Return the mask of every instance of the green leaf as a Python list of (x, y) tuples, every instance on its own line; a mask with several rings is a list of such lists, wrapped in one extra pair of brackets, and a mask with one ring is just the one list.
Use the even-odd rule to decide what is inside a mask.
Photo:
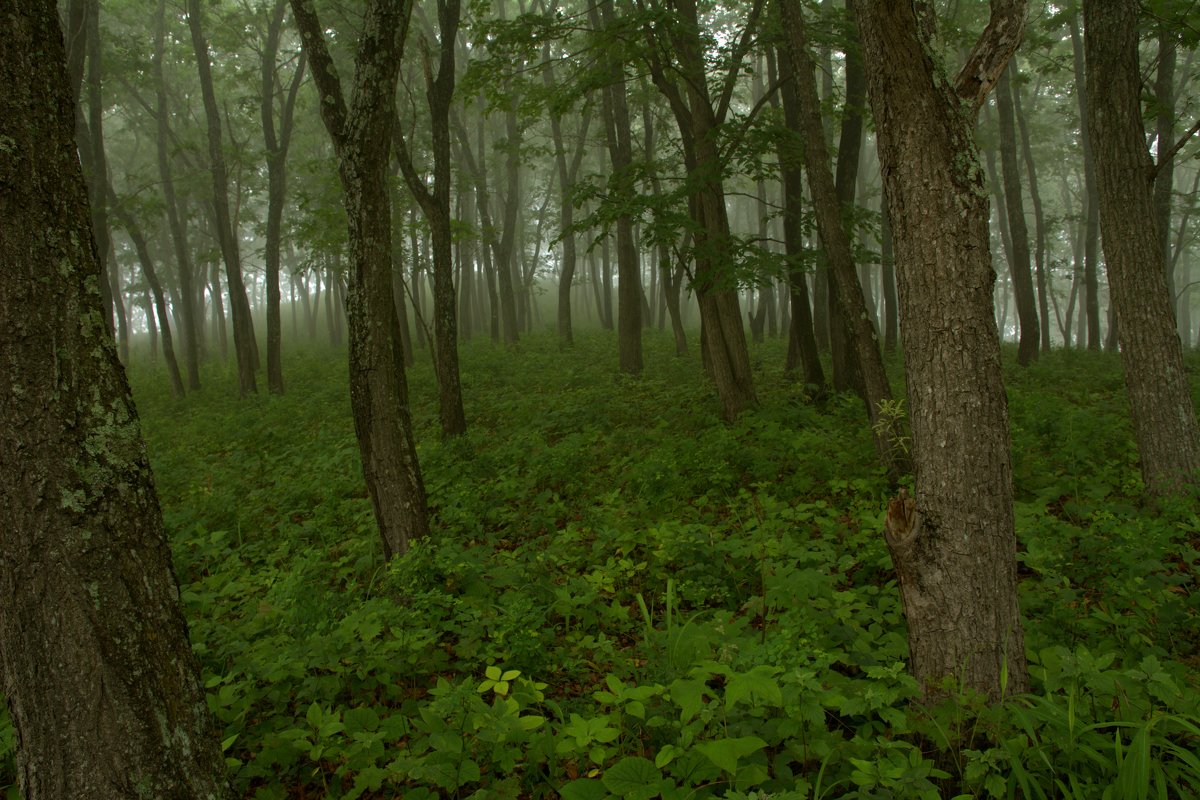
[(703, 705), (703, 698), (707, 691), (705, 684), (698, 680), (692, 680), (678, 679), (671, 684), (669, 689), (672, 700), (678, 705), (681, 711), (680, 722), (688, 722), (698, 713)]
[(650, 760), (640, 757), (625, 757), (607, 770), (602, 779), (604, 785), (611, 793), (626, 797), (636, 795), (645, 791), (655, 789), (661, 777), (659, 770)]
[(601, 781), (596, 779), (577, 779), (563, 785), (559, 788), (558, 792), (562, 800), (603, 800), (608, 796), (609, 792)]
[(761, 664), (746, 673), (735, 673), (729, 677), (725, 692), (725, 709), (731, 708), (739, 701), (745, 699), (758, 700), (761, 704), (776, 707), (782, 706), (782, 692), (774, 676), (775, 669)]
[(751, 736), (747, 737), (728, 738), (704, 742), (696, 745), (696, 749), (708, 758), (712, 763), (725, 772), (732, 774), (736, 773), (738, 760), (767, 746), (766, 742), (758, 737)]
[(378, 729), (380, 722), (379, 714), (371, 707), (349, 708), (344, 712), (343, 717), (346, 732), (350, 734), (361, 732), (373, 732)]

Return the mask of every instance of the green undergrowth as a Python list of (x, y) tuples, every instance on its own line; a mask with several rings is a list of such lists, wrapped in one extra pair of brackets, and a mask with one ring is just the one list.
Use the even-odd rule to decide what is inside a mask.
[[(561, 798), (565, 800), (735, 798), (1183, 798), (1200, 796), (1200, 590), (1200, 511), (1183, 501), (1148, 507), (1139, 480), (1118, 359), (1111, 355), (1056, 353), (1027, 370), (1008, 369), (1023, 606), (1034, 691), (991, 708), (965, 691), (935, 709), (915, 703), (901, 608), (881, 530), (888, 485), (876, 465), (861, 402), (845, 396), (814, 402), (782, 374), (783, 344), (771, 341), (753, 348), (761, 408), (725, 425), (696, 359), (675, 359), (668, 339), (647, 335), (647, 375), (635, 380), (617, 375), (615, 339), (597, 332), (565, 350), (549, 335), (527, 337), (515, 353), (479, 340), (464, 344), (461, 358), (469, 434), (440, 442), (428, 355), (409, 373), (419, 452), (431, 506), (434, 533), (405, 556), (384, 565), (359, 467), (342, 353), (289, 353), (286, 395), (237, 400), (230, 367), (210, 366), (203, 393), (172, 401), (162, 372), (143, 364), (132, 372), (193, 638), (236, 788), (252, 798)], [(11, 767), (11, 729), (0, 721), (0, 758)]]

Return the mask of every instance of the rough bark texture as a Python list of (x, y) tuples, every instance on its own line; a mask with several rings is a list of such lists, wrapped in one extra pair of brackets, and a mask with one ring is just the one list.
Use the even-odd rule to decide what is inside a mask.
[(373, 0), (364, 13), (356, 62), (353, 105), (348, 109), (311, 0), (290, 0), (319, 95), (322, 117), (337, 153), (348, 223), (352, 264), (347, 309), (349, 331), (351, 404), (365, 477), (387, 558), (404, 553), (412, 539), (427, 536), (429, 528), (425, 491), (414, 444), (399, 325), (393, 296), (391, 212), (386, 183), (397, 73), (412, 5)]
[(1009, 78), (1011, 68), (1002, 73), (996, 87), (997, 106), (999, 122), (1001, 169), (1004, 183), (1004, 192), (1011, 246), (1008, 254), (1019, 323), (1018, 363), (1026, 367), (1037, 358), (1040, 345), (1040, 328), (1031, 269), (1028, 227), (1025, 218), (1020, 169), (1017, 152), (1017, 134), (1011, 82)]
[(215, 97), (208, 46), (202, 30), (199, 0), (187, 0), (187, 14), (206, 113), (207, 135), (213, 191), (213, 207), (218, 239), (226, 272), (227, 287), (229, 292), (240, 392), (243, 396), (258, 392), (255, 374), (258, 360), (257, 347), (249, 303), (243, 281), (238, 234), (234, 227), (229, 205), (229, 184), (222, 143), (221, 116)]
[[(800, 121), (806, 156), (808, 182), (819, 232), (842, 313), (842, 324), (847, 326), (865, 392), (865, 398), (878, 456), (892, 478), (897, 479), (908, 469), (907, 454), (898, 445), (902, 437), (902, 421), (885, 413), (892, 403), (892, 394), (883, 363), (876, 332), (871, 322), (856, 272), (850, 239), (843, 218), (843, 206), (829, 163), (819, 108), (819, 101), (801, 6), (797, 0), (778, 0), (790, 60), (797, 68), (794, 73), (799, 97)], [(858, 137), (846, 143), (851, 152), (842, 152), (838, 157), (858, 159)], [(853, 178), (845, 176), (842, 181), (853, 186)]]
[[(869, 1), (856, 4), (895, 251), (915, 472), (915, 497), (894, 500), (887, 539), (899, 581), (908, 627), (911, 667), (928, 698), (943, 695), (949, 680), (995, 697), (1029, 688), (1016, 586), (1016, 546), (1007, 412), (992, 299), (995, 278), (989, 253), (988, 200), (972, 134), (980, 98), (946, 80), (931, 41), (934, 13), (931, 3)], [(1019, 43), (1024, 2), (992, 2), (993, 20), (976, 50), (982, 63), (1002, 65)], [(971, 71), (965, 80), (984, 92), (988, 84)], [(1008, 25), (996, 24), (996, 16), (1008, 16)]]
[(1088, 105), (1088, 126), (1096, 157), (1102, 236), (1126, 379), (1144, 482), (1154, 492), (1169, 492), (1195, 477), (1200, 465), (1200, 435), (1173, 314), (1173, 304), (1162, 267), (1163, 259), (1153, 203), (1152, 162), (1146, 146), (1139, 94), (1138, 27), (1139, 3), (1134, 0), (1084, 1)]
[(74, 113), (54, 3), (2, 0), (0, 14), (6, 25), (0, 44), (0, 259), (0, 354), (5, 383), (0, 395), (0, 676), (18, 739), (17, 768), (20, 792), (26, 800), (137, 798), (225, 798), (231, 796), (188, 638), (157, 499), (133, 403), (102, 315), (99, 293), (101, 274), (74, 137)]

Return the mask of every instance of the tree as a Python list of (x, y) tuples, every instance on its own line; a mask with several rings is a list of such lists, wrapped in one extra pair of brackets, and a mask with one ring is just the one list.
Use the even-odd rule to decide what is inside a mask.
[[(1144, 482), (1154, 492), (1167, 492), (1194, 478), (1200, 466), (1200, 434), (1174, 318), (1172, 298), (1166, 279), (1153, 195), (1156, 168), (1147, 149), (1140, 100), (1141, 77), (1138, 56), (1138, 2), (1134, 0), (1084, 0), (1084, 41), (1087, 64), (1088, 127), (1096, 157), (1102, 238), (1134, 426)], [(1163, 148), (1159, 166), (1174, 154)]]
[[(250, 308), (243, 279), (238, 236), (229, 206), (229, 182), (222, 142), (222, 118), (216, 101), (207, 42), (203, 34), (199, 0), (187, 0), (187, 17), (197, 64), (205, 110), (212, 188), (212, 200), (217, 237), (226, 271), (227, 287), (229, 292), (240, 392), (243, 396), (258, 392), (255, 375), (258, 365), (258, 354)], [(219, 292), (214, 291), (214, 298), (219, 296)]]
[[(819, 111), (819, 100), (801, 7), (797, 0), (779, 0), (778, 4), (790, 59), (795, 68), (796, 89), (799, 96), (800, 124), (806, 158), (806, 172), (821, 241), (825, 249), (836, 297), (842, 312), (835, 325), (845, 325), (863, 383), (867, 408), (878, 455), (891, 476), (897, 479), (905, 469), (906, 456), (896, 444), (901, 435), (895, 428), (897, 420), (886, 415), (893, 404), (891, 390), (884, 367), (875, 329), (870, 319), (856, 272), (849, 234), (843, 220), (843, 192), (839, 193), (829, 167), (829, 159)], [(842, 151), (838, 159), (852, 158), (857, 162), (859, 137), (854, 136)], [(853, 184), (853, 178), (842, 177), (842, 182)]]
[(230, 798), (222, 753), (210, 720), (182, 612), (159, 507), (135, 409), (100, 307), (101, 270), (75, 141), (75, 116), (54, 4), (3, 0), (0, 12), (7, 25), (0, 43), (0, 257), (0, 352), (6, 371), (0, 413), (0, 675), (19, 743), (17, 756), (20, 791), (25, 799), (131, 797)]
[(265, 250), (267, 309), (267, 373), (269, 392), (281, 395), (284, 391), (282, 371), (280, 303), (280, 266), (282, 235), (282, 221), (287, 181), (286, 162), (293, 126), (295, 101), (305, 70), (305, 59), (302, 53), (295, 67), (280, 109), (278, 132), (275, 121), (276, 109), (277, 57), (288, 0), (275, 0), (275, 5), (269, 17), (261, 61), (260, 80), (260, 111), (268, 171), (268, 201)]
[(459, 0), (437, 0), (440, 50), (436, 76), (427, 56), (425, 66), (426, 93), (431, 119), (433, 159), (433, 185), (431, 189), (417, 172), (404, 136), (396, 125), (393, 135), (398, 165), (408, 187), (420, 206), (430, 229), (432, 256), (435, 370), (439, 391), (440, 420), (444, 437), (458, 436), (466, 431), (459, 370), (456, 300), (453, 272), (453, 245), (450, 198), (451, 168), (451, 148), (449, 117), (455, 83), (455, 49), (461, 9)]
[(740, 309), (732, 274), (732, 243), (722, 174), (721, 129), (727, 118), (737, 75), (750, 45), (761, 13), (763, 0), (754, 0), (746, 25), (728, 57), (728, 65), (715, 98), (709, 88), (709, 72), (698, 9), (695, 0), (638, 0), (638, 8), (650, 12), (644, 31), (647, 46), (644, 52), (654, 84), (668, 101), (680, 132), (689, 189), (688, 207), (693, 227), (693, 250), (695, 261), (695, 288), (701, 315), (701, 344), (707, 368), (714, 381), (727, 420), (734, 420), (740, 412), (757, 404)]
[[(629, 207), (633, 199), (634, 185), (632, 138), (623, 67), (617, 50), (609, 45), (600, 57), (606, 80), (600, 90), (602, 116), (611, 165), (610, 192), (623, 207), (616, 220), (616, 239), (618, 282), (618, 341), (620, 370), (628, 374), (640, 375), (643, 368), (641, 333), (642, 290), (640, 274), (640, 259), (634, 242), (633, 215)], [(611, 31), (616, 24), (612, 0), (600, 0), (590, 7), (589, 14), (593, 27), (599, 30)]]
[(321, 115), (336, 151), (348, 225), (352, 267), (347, 301), (351, 402), (363, 468), (387, 559), (407, 551), (410, 541), (428, 534), (426, 495), (413, 439), (399, 325), (393, 295), (391, 211), (386, 182), (399, 66), (412, 9), (411, 4), (373, 0), (364, 12), (355, 67), (353, 104), (348, 108), (312, 0), (290, 0), (319, 96)]
[(893, 233), (912, 432), (915, 497), (902, 493), (889, 503), (886, 538), (897, 575), (907, 621), (912, 670), (927, 698), (943, 695), (950, 680), (998, 699), (1006, 692), (1021, 692), (1029, 687), (1016, 585), (1016, 544), (1007, 412), (993, 302), (994, 277), (989, 246), (987, 194), (975, 147), (973, 130), (978, 109), (1021, 40), (1026, 9), (1023, 0), (991, 0), (991, 19), (953, 85), (945, 74), (932, 42), (935, 13), (931, 2), (887, 3), (875, 0), (856, 4), (887, 204)]
[(1031, 270), (1028, 228), (1025, 218), (1020, 170), (1017, 152), (1017, 135), (1012, 82), (1009, 77), (1014, 70), (1011, 65), (1001, 73), (996, 89), (996, 97), (999, 123), (1001, 167), (1004, 185), (1004, 200), (1006, 204), (1010, 246), (1009, 263), (1017, 309), (1019, 325), (1018, 363), (1026, 367), (1037, 358), (1040, 345), (1039, 323), (1033, 277)]

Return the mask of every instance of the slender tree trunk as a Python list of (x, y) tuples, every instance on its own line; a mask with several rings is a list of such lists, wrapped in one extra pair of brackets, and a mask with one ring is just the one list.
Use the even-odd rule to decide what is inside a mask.
[[(183, 397), (185, 393), (184, 384), (176, 358), (165, 297), (144, 236), (132, 216), (123, 210), (109, 186), (108, 191), (112, 211), (126, 231), (134, 245), (136, 252), (154, 299), (154, 305), (158, 318), (158, 327), (161, 331), (162, 347), (170, 378), (173, 397)], [(148, 322), (153, 329), (154, 320), (148, 308)]]
[(1000, 152), (1011, 246), (1009, 261), (1020, 329), (1017, 360), (1020, 365), (1027, 366), (1037, 358), (1041, 342), (1037, 305), (1030, 262), (1029, 239), (1024, 209), (1020, 171), (1017, 150), (1017, 136), (1012, 87), (1010, 77), (1013, 70), (1012, 64), (1002, 72), (996, 88), (997, 105), (999, 120)]
[(238, 240), (230, 212), (228, 196), (229, 188), (222, 143), (221, 118), (214, 91), (208, 47), (202, 31), (199, 0), (187, 0), (187, 16), (197, 63), (206, 114), (216, 232), (226, 270), (234, 332), (234, 342), (238, 365), (239, 391), (243, 396), (257, 392), (255, 373), (257, 358), (257, 349), (249, 305), (243, 280)]
[(1101, 347), (1098, 266), (1099, 255), (1100, 205), (1097, 185), (1096, 166), (1090, 127), (1087, 123), (1089, 98), (1084, 90), (1086, 83), (1084, 50), (1079, 28), (1078, 17), (1073, 14), (1070, 19), (1070, 31), (1073, 49), (1073, 64), (1076, 92), (1081, 120), (1080, 135), (1084, 159), (1086, 196), (1086, 230), (1084, 242), (1084, 292), (1087, 334), (1087, 350), (1098, 351)]
[(1173, 304), (1162, 266), (1161, 241), (1155, 215), (1152, 181), (1155, 167), (1146, 148), (1140, 97), (1140, 70), (1138, 54), (1138, 19), (1141, 5), (1135, 0), (1085, 0), (1083, 5), (1088, 81), (1088, 130), (1095, 149), (1104, 248), (1123, 361), (1144, 482), (1153, 493), (1168, 493), (1195, 479), (1200, 465), (1200, 434), (1173, 313)]
[(4, 7), (5, 31), (0, 43), (0, 110), (7, 156), (0, 159), (0, 340), (0, 361), (6, 369), (0, 404), (0, 667), (0, 684), (16, 734), (17, 791), (27, 800), (94, 799), (115, 797), (232, 798), (218, 739), (207, 708), (180, 603), (166, 535), (134, 404), (101, 310), (99, 291), (102, 274), (75, 138), (74, 109), (55, 4), (9, 0)]
[[(639, 258), (634, 242), (632, 214), (625, 213), (618, 216), (616, 222), (616, 241), (618, 281), (618, 335), (619, 369), (626, 374), (640, 375), (643, 368), (641, 335), (642, 321), (642, 293)], [(601, 107), (611, 166), (609, 194), (618, 203), (627, 207), (633, 199), (635, 184), (632, 168), (633, 158), (630, 117), (626, 97), (623, 66), (615, 49), (610, 47), (604, 59), (607, 84), (601, 88)], [(616, 23), (612, 0), (601, 0), (589, 10), (593, 27), (600, 30), (602, 16), (604, 29), (612, 29)]]
[(912, 670), (928, 699), (945, 695), (948, 682), (986, 693), (994, 699), (1029, 689), (1016, 580), (1016, 543), (1007, 411), (993, 307), (993, 275), (989, 244), (987, 195), (974, 142), (975, 116), (987, 93), (1021, 40), (1025, 2), (992, 0), (992, 19), (953, 85), (943, 72), (932, 41), (933, 3), (916, 0), (911, 3), (857, 2), (856, 8), (896, 256), (915, 472), (915, 498), (902, 493), (889, 504), (885, 537), (896, 569), (907, 622)]
[(312, 0), (290, 0), (319, 95), (322, 118), (335, 147), (349, 226), (350, 251), (353, 259), (348, 303), (351, 403), (364, 473), (387, 559), (406, 552), (412, 539), (428, 536), (429, 528), (425, 491), (414, 443), (399, 328), (392, 288), (391, 210), (387, 188), (387, 167), (399, 66), (412, 6), (373, 0), (365, 10), (356, 60), (352, 107), (347, 108)]
[(286, 195), (286, 160), (290, 143), (296, 96), (305, 70), (305, 58), (303, 52), (296, 66), (281, 108), (278, 134), (275, 125), (275, 88), (277, 77), (276, 60), (288, 0), (275, 0), (275, 6), (268, 23), (267, 38), (262, 54), (260, 78), (260, 114), (267, 158), (268, 180), (268, 204), (265, 246), (267, 340), (266, 338), (268, 390), (273, 394), (282, 394), (284, 390), (282, 370), (280, 305), (280, 266), (282, 235), (282, 217)]
[[(801, 6), (798, 0), (777, 0), (791, 63), (797, 66), (795, 73), (806, 159), (808, 183), (813, 200), (818, 229), (827, 257), (844, 321), (852, 326), (849, 331), (864, 388), (869, 420), (873, 430), (877, 454), (894, 481), (908, 470), (907, 455), (899, 445), (903, 438), (902, 421), (888, 415), (893, 402), (875, 330), (871, 323), (855, 268), (850, 238), (843, 220), (843, 197), (852, 195), (846, 184), (853, 185), (855, 179), (839, 168), (842, 179), (841, 193), (829, 169), (829, 157), (821, 124), (819, 102)], [(856, 142), (862, 137), (844, 137), (839, 159), (858, 159)]]
[(156, 101), (155, 119), (157, 128), (156, 144), (158, 169), (163, 189), (165, 205), (175, 254), (180, 300), (177, 305), (180, 309), (181, 333), (189, 390), (200, 390), (199, 365), (199, 328), (194, 300), (193, 266), (189, 244), (174, 189), (173, 177), (168, 156), (169, 132), (166, 86), (162, 65), (165, 34), (165, 0), (159, 0), (156, 15), (155, 49), (152, 64), (155, 79)]
[[(1020, 136), (1022, 154), (1028, 180), (1035, 221), (1035, 252), (1034, 256), (1039, 318), (1039, 328), (1041, 336), (1041, 352), (1049, 352), (1051, 348), (1051, 337), (1048, 295), (1049, 291), (1045, 261), (1046, 251), (1046, 230), (1045, 219), (1038, 182), (1036, 168), (1026, 116), (1022, 108), (1022, 93), (1019, 83), (1012, 86), (1015, 117), (1017, 122)], [(1019, 75), (1017, 59), (1014, 55), (1011, 68), (1014, 75)], [(1035, 90), (1034, 102), (1037, 97)]]

